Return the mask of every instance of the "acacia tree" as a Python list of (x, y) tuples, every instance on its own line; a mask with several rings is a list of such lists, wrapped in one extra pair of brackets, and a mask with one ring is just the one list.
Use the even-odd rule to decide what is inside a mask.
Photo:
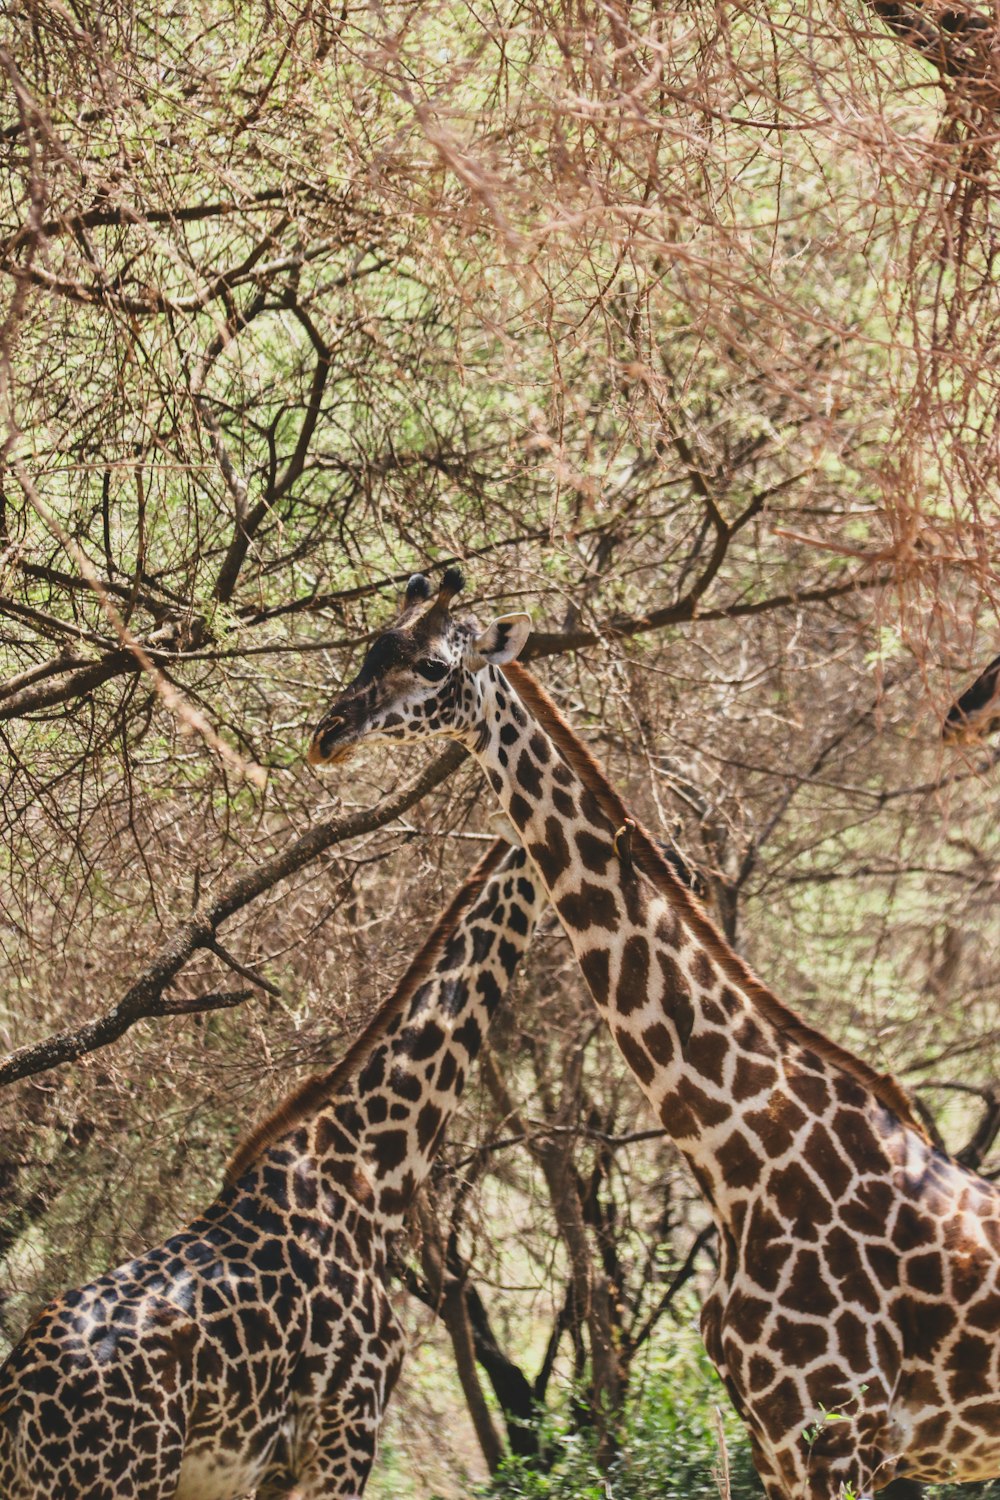
[[(995, 650), (997, 509), (992, 18), (969, 7), (877, 3), (862, 12), (806, 0), (787, 10), (528, 6), (228, 7), (213, 0), (194, 13), (141, 16), (120, 5), (21, 4), (3, 19), (0, 379), (0, 732), (3, 738), (0, 1234), (3, 1336), (14, 1338), (36, 1300), (146, 1242), (212, 1194), (225, 1151), (259, 1106), (361, 1024), (484, 830), (483, 791), (458, 753), (369, 754), (337, 778), (318, 779), (300, 760), (305, 728), (413, 570), (463, 559), (477, 610), (529, 606), (536, 621), (528, 652), (628, 794), (702, 869), (725, 933), (809, 1017), (904, 1076), (951, 1147), (996, 1170), (996, 835), (984, 798), (988, 748), (942, 749), (937, 722), (956, 692)], [(428, 1203), (404, 1274), (508, 1393), (511, 1442), (524, 1441), (524, 1403), (572, 1383), (616, 1407), (701, 1233), (697, 1207), (627, 1084), (617, 1076), (554, 938), (541, 948)], [(502, 1189), (522, 1220), (521, 1246), (546, 1306), (548, 1352), (534, 1363), (519, 1348), (526, 1316), (495, 1281), (488, 1206)]]

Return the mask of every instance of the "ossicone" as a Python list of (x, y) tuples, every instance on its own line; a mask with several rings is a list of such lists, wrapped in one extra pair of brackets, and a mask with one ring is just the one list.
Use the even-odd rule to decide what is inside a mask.
[(429, 578), (421, 573), (415, 573), (409, 578), (405, 592), (405, 604), (409, 606), (429, 599), (433, 591), (433, 587)]
[(447, 611), (453, 599), (465, 588), (464, 574), (458, 566), (450, 566), (444, 572), (435, 604), (435, 608)]

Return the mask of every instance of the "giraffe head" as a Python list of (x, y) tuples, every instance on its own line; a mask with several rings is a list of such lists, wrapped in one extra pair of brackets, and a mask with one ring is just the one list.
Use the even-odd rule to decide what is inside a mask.
[(518, 656), (530, 632), (530, 618), (523, 613), (499, 617), (484, 629), (474, 617), (454, 615), (450, 606), (465, 584), (459, 568), (448, 568), (436, 596), (429, 580), (420, 573), (410, 578), (397, 618), (371, 643), (357, 675), (337, 697), (314, 729), (307, 756), (312, 765), (345, 761), (357, 745), (371, 739), (415, 740), (436, 736), (461, 739), (478, 728), (482, 693), (479, 677), (488, 664), (500, 666)]

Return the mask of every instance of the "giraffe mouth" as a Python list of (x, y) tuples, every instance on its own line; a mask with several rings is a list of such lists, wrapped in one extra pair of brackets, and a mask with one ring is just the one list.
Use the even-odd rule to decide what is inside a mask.
[(309, 763), (313, 765), (341, 765), (352, 759), (357, 747), (353, 745), (339, 747), (328, 754), (322, 755), (315, 744), (310, 747), (307, 756)]
[(947, 744), (974, 746), (980, 743), (984, 737), (984, 727), (964, 717), (960, 720), (946, 721), (942, 727), (941, 734), (943, 742)]
[(353, 756), (357, 748), (357, 740), (350, 735), (350, 730), (346, 735), (342, 734), (345, 721), (343, 717), (337, 716), (321, 723), (314, 733), (308, 748), (306, 757), (309, 764), (314, 766), (343, 764)]

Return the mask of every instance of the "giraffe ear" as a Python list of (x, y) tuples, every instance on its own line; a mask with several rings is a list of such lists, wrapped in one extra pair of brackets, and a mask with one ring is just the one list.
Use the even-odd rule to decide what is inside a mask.
[(468, 658), (470, 666), (481, 666), (487, 663), (498, 666), (514, 660), (520, 653), (531, 632), (531, 619), (527, 614), (519, 613), (496, 618), (474, 641), (469, 648)]

